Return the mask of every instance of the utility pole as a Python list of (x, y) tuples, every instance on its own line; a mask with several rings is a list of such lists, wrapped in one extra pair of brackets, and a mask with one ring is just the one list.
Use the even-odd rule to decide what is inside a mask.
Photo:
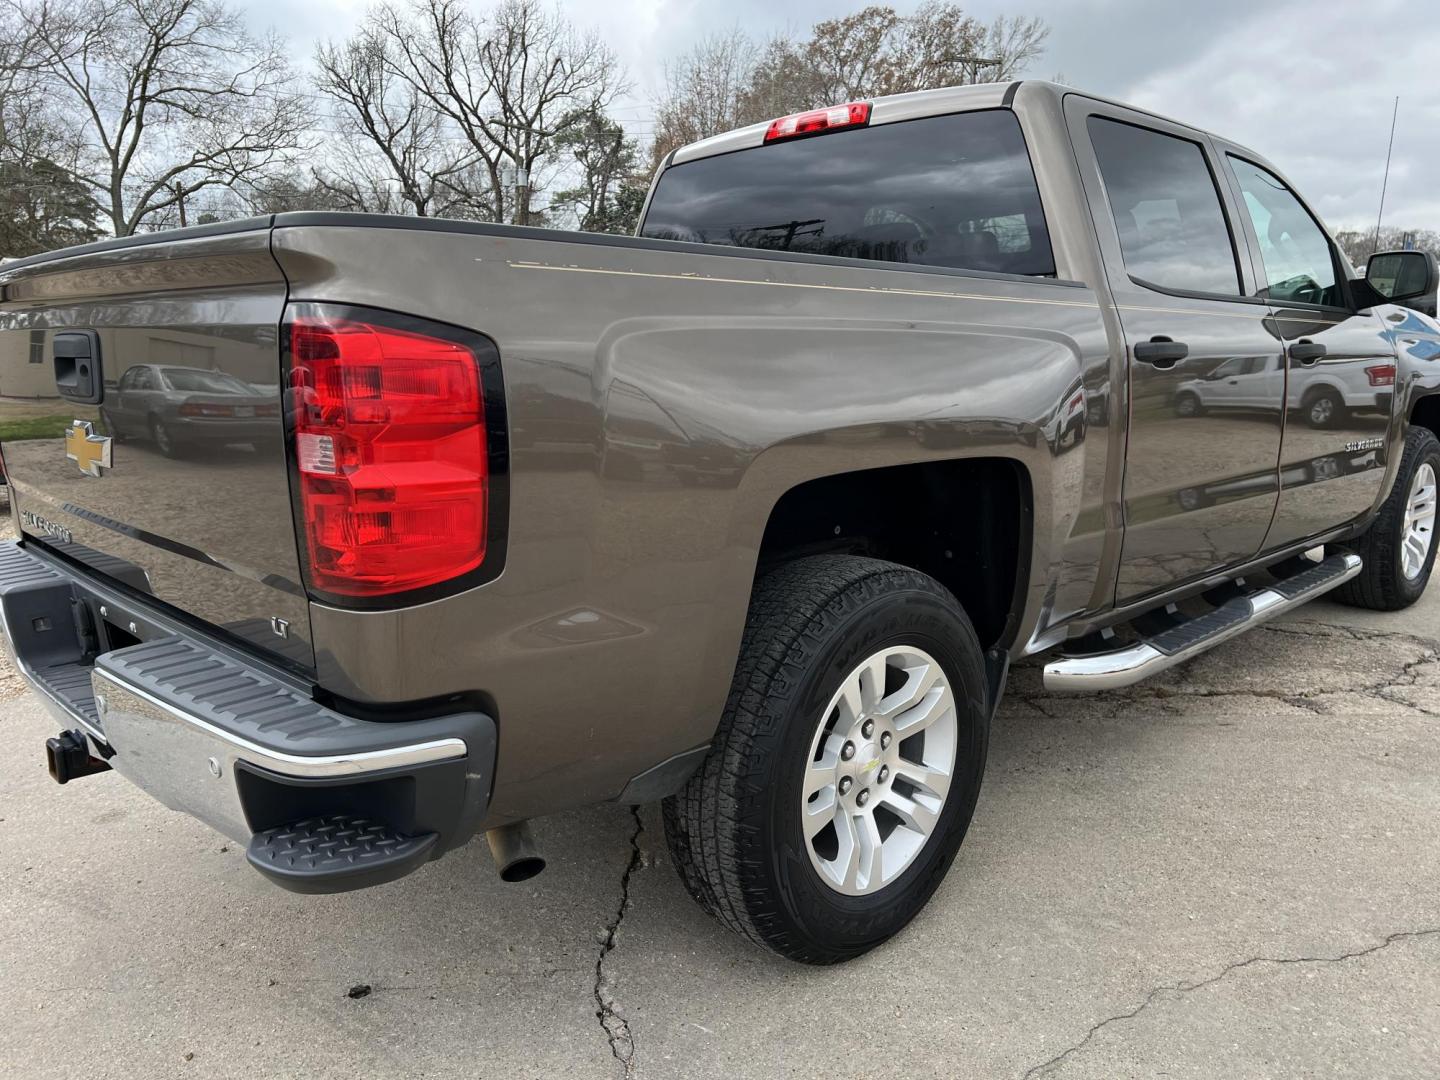
[(997, 66), (1001, 65), (1001, 60), (971, 55), (959, 55), (940, 58), (936, 63), (941, 65), (948, 64), (954, 64), (969, 65), (969, 73), (968, 84), (974, 84), (979, 82), (979, 71), (982, 67)]
[[(532, 156), (528, 136), (537, 136), (545, 141), (559, 135), (559, 130), (546, 130), (508, 121), (500, 117), (490, 117), (489, 122), (499, 127), (524, 132), (527, 137), (526, 143), (520, 150), (515, 165), (515, 181), (513, 187), (516, 203), (516, 225), (528, 225), (530, 213), (530, 172), (528, 167), (520, 164), (519, 158), (534, 160), (538, 154)], [(619, 151), (626, 133), (621, 129), (602, 129), (597, 134), (612, 135), (616, 136), (615, 153)]]
[(173, 188), (177, 201), (180, 228), (187, 227), (187, 216), (184, 190), (183, 185), (180, 181), (175, 181)]
[(491, 116), (489, 122), (499, 127), (524, 132), (526, 136), (525, 145), (521, 148), (515, 164), (516, 169), (514, 188), (516, 204), (516, 225), (529, 225), (529, 188), (530, 176), (528, 166), (521, 164), (520, 158), (532, 159), (529, 136), (536, 135), (543, 139), (553, 138), (558, 132), (540, 129), (509, 121), (497, 116)]
[(516, 205), (516, 225), (525, 226), (529, 224), (529, 174), (528, 170), (517, 165), (515, 172), (515, 182), (514, 186)]

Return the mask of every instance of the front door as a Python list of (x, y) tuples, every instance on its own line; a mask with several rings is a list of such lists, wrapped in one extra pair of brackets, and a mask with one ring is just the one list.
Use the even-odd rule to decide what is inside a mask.
[(1281, 177), (1237, 152), (1225, 155), (1232, 185), (1245, 207), (1256, 258), (1257, 293), (1270, 303), (1276, 332), (1286, 343), (1289, 382), (1281, 459), (1279, 504), (1264, 547), (1274, 549), (1322, 534), (1366, 513), (1380, 497), (1387, 459), (1397, 365), (1391, 332), (1379, 313), (1352, 311), (1338, 252), (1320, 224)]
[(1217, 158), (1209, 142), (1189, 129), (1097, 102), (1071, 97), (1068, 118), (1128, 352), (1130, 418), (1123, 493), (1124, 535), (1116, 602), (1124, 604), (1250, 558), (1259, 553), (1275, 509), (1284, 399), (1280, 345), (1265, 301), (1255, 298), (1249, 253), (1217, 181)]

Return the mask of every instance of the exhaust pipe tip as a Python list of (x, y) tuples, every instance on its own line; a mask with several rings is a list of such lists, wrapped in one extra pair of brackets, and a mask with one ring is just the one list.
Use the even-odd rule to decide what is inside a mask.
[(546, 867), (546, 860), (537, 854), (517, 860), (500, 869), (500, 878), (507, 883), (516, 883), (526, 881), (540, 874)]
[(527, 821), (521, 821), (486, 831), (486, 835), (497, 870), (502, 881), (509, 883), (523, 882), (540, 874), (546, 868), (546, 861), (536, 846)]

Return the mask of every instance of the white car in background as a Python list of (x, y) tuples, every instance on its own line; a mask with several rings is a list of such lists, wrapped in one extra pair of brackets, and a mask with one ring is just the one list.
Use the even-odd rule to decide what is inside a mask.
[[(1396, 373), (1395, 362), (1377, 358), (1374, 364), (1361, 367), (1346, 362), (1328, 366), (1324, 360), (1310, 367), (1303, 398), (1287, 402), (1288, 410), (1314, 429), (1337, 426), (1348, 413), (1364, 411), (1389, 412)], [(1182, 383), (1177, 389), (1173, 405), (1178, 416), (1193, 417), (1214, 409), (1268, 409), (1278, 396), (1285, 378), (1283, 354), (1231, 357), (1206, 374)]]

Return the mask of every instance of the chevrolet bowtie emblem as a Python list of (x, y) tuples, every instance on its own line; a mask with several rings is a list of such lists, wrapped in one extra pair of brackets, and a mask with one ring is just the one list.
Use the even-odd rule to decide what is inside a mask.
[(75, 420), (67, 431), (65, 438), (66, 456), (77, 464), (81, 472), (93, 477), (100, 477), (102, 469), (112, 468), (112, 440), (109, 436), (95, 435), (91, 421)]

